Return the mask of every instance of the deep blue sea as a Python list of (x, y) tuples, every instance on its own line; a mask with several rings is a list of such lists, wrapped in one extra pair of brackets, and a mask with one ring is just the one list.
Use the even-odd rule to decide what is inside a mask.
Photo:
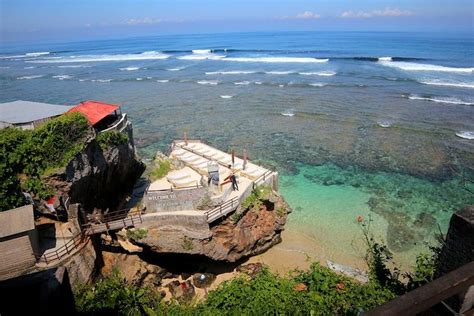
[[(70, 105), (89, 99), (121, 104), (132, 120), (139, 154), (148, 159), (186, 131), (191, 138), (199, 138), (224, 150), (234, 148), (239, 154), (246, 148), (253, 159), (276, 168), (282, 173), (281, 190), (294, 209), (288, 225), (289, 230), (299, 231), (327, 250), (326, 258), (348, 262), (359, 255), (353, 241), (360, 239), (360, 230), (355, 221), (356, 214), (373, 219), (375, 229), (400, 259), (412, 258), (425, 242), (432, 240), (439, 227), (445, 232), (451, 213), (466, 203), (474, 203), (473, 195), (466, 190), (466, 175), (472, 174), (474, 166), (474, 34), (394, 33), (372, 32), (293, 32), (289, 33), (245, 33), (163, 36), (109, 40), (10, 46), (2, 45), (0, 52), (0, 103), (19, 99)], [(310, 254), (312, 249), (299, 249)]]

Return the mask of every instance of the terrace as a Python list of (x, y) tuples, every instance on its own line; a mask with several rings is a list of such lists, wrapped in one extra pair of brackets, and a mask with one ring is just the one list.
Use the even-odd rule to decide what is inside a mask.
[[(278, 173), (265, 168), (249, 161), (245, 157), (242, 159), (212, 147), (198, 140), (177, 140), (172, 143), (171, 150), (169, 157), (176, 162), (178, 169), (170, 172), (164, 177), (151, 183), (145, 194), (145, 201), (147, 212), (155, 216), (169, 214), (204, 217), (208, 225), (236, 210), (241, 203), (252, 191), (258, 185), (268, 185), (276, 190), (278, 185)], [(236, 175), (238, 190), (234, 190), (231, 182), (227, 178), (232, 172)], [(211, 173), (218, 173), (213, 182), (209, 180)]]

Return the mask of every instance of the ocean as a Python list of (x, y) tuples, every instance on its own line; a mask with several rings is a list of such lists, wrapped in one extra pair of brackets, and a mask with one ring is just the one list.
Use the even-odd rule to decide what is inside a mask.
[(472, 34), (353, 32), (283, 32), (279, 33), (245, 33), (162, 36), (47, 44), (2, 45), (0, 52), (0, 102), (23, 100), (72, 105), (88, 99), (121, 104), (134, 126), (135, 141), (140, 155), (150, 160), (158, 150), (165, 150), (171, 141), (187, 132), (190, 138), (198, 138), (224, 150), (234, 149), (240, 156), (246, 148), (251, 159), (278, 170), (281, 176), (280, 190), (294, 211), (289, 217), (288, 230), (300, 233), (320, 245), (328, 260), (349, 261), (362, 255), (360, 241), (362, 237), (358, 216), (370, 219), (375, 236), (384, 240), (400, 262), (406, 265), (413, 261), (416, 254), (427, 249), (426, 243), (433, 243), (438, 232), (446, 232), (451, 214), (465, 204), (474, 203), (474, 195), (467, 190), (472, 188), (474, 161), (474, 39)]

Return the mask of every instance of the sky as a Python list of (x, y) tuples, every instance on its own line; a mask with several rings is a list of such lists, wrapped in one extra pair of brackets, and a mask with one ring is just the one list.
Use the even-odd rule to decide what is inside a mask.
[(167, 34), (266, 31), (435, 31), (454, 31), (473, 32), (474, 0), (282, 0), (0, 0), (0, 42), (78, 39), (111, 38)]

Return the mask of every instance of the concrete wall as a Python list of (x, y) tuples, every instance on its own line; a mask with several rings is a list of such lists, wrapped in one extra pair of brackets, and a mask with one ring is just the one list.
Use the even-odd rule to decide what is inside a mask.
[(196, 215), (177, 214), (155, 213), (142, 215), (143, 223), (138, 226), (141, 228), (157, 228), (167, 230), (176, 230), (180, 231), (185, 235), (191, 238), (204, 239), (211, 237), (212, 233), (207, 222), (207, 218), (201, 211), (196, 211)]
[(146, 193), (144, 197), (147, 213), (156, 212), (165, 212), (196, 209), (200, 202), (207, 193), (207, 187), (201, 187), (199, 188), (182, 190), (166, 191), (151, 191)]

